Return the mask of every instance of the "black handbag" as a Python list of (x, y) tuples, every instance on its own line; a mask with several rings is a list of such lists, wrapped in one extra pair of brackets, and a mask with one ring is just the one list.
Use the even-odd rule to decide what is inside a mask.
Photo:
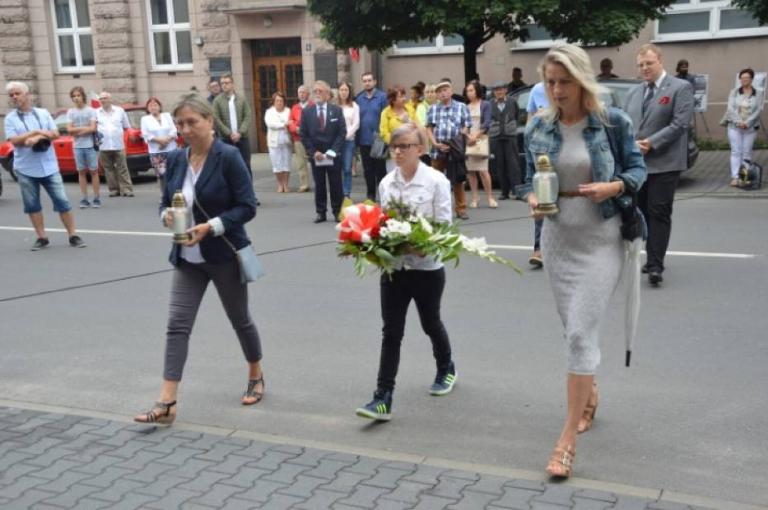
[(374, 140), (372, 144), (370, 153), (370, 157), (374, 159), (384, 160), (388, 158), (389, 154), (389, 148), (388, 146), (381, 137), (377, 131), (374, 135)]
[[(620, 229), (622, 238), (628, 241), (632, 241), (638, 238), (647, 239), (647, 225), (643, 214), (638, 205), (637, 191), (628, 190), (625, 186), (625, 192), (618, 196), (613, 198), (614, 203), (619, 210), (622, 222)], [(612, 128), (605, 127), (606, 133), (614, 160), (614, 179), (618, 179), (622, 169), (621, 163), (622, 159), (616, 148), (617, 147)]]

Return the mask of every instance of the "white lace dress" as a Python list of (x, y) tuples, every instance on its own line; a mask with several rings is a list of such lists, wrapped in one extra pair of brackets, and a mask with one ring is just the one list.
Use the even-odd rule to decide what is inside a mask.
[[(583, 197), (561, 197), (558, 202), (559, 214), (546, 218), (543, 226), (541, 244), (545, 268), (548, 273), (557, 308), (565, 329), (564, 334), (568, 349), (568, 373), (593, 375), (600, 362), (598, 335), (609, 301), (619, 281), (624, 261), (624, 248), (620, 233), (620, 217), (616, 215), (609, 219), (603, 219), (598, 205)], [(583, 135), (587, 122), (586, 118), (577, 124), (570, 126), (558, 125), (564, 141), (556, 165), (561, 191), (577, 191), (579, 184), (592, 182), (590, 158)]]

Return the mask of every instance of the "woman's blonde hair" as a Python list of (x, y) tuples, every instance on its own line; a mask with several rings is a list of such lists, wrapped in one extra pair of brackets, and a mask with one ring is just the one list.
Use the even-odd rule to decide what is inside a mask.
[(206, 99), (202, 97), (199, 93), (189, 93), (181, 96), (175, 105), (172, 111), (172, 116), (175, 118), (180, 110), (184, 108), (188, 108), (206, 119), (211, 119), (214, 115), (213, 109)]
[(403, 124), (392, 132), (390, 140), (390, 145), (394, 144), (399, 138), (413, 134), (415, 134), (420, 145), (426, 146), (427, 138), (424, 132), (423, 128), (412, 122), (408, 122)]
[(427, 84), (424, 88), (424, 100), (428, 103), (426, 104), (430, 104), (428, 101), (426, 96), (428, 92), (435, 93), (436, 93), (436, 84), (435, 84), (429, 83), (431, 84)]
[(608, 124), (606, 109), (598, 97), (603, 90), (596, 80), (588, 54), (581, 48), (572, 44), (561, 43), (552, 47), (545, 56), (539, 66), (539, 73), (544, 85), (550, 105), (542, 114), (546, 120), (551, 121), (558, 117), (559, 111), (547, 86), (545, 72), (547, 65), (552, 64), (560, 64), (582, 88), (582, 108), (589, 113), (595, 113), (604, 124)]

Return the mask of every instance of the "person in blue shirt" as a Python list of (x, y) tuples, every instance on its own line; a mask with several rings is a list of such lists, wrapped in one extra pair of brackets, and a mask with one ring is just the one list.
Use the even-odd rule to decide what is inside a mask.
[(47, 247), (50, 243), (45, 230), (40, 197), (40, 186), (44, 188), (53, 203), (54, 211), (58, 212), (69, 237), (70, 247), (85, 247), (85, 243), (76, 233), (74, 217), (71, 212), (71, 206), (66, 194), (52, 142), (60, 134), (49, 112), (45, 109), (33, 107), (29, 88), (25, 83), (12, 81), (5, 86), (13, 108), (6, 115), (4, 124), (6, 138), (14, 147), (14, 171), (17, 175), (23, 202), (24, 212), (28, 215), (38, 237), (30, 250), (37, 251)]
[(368, 199), (375, 201), (377, 189), (380, 182), (386, 174), (385, 160), (374, 159), (370, 157), (372, 143), (378, 135), (381, 113), (388, 104), (386, 93), (376, 88), (377, 81), (372, 72), (364, 72), (361, 77), (363, 90), (356, 96), (355, 100), (359, 107), (360, 123), (356, 138), (356, 142), (360, 150), (366, 184), (366, 194)]
[[(528, 117), (528, 122), (541, 111), (549, 107), (549, 102), (546, 93), (544, 82), (540, 80), (531, 90), (527, 107)], [(532, 255), (528, 259), (529, 264), (535, 268), (539, 268), (543, 267), (543, 261), (540, 248), (540, 241), (543, 219), (536, 219), (534, 227), (534, 246)]]

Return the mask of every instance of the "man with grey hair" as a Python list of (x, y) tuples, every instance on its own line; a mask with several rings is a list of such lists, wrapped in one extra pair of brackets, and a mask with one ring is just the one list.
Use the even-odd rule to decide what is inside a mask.
[(126, 159), (124, 137), (124, 130), (131, 127), (128, 117), (124, 110), (120, 107), (112, 104), (112, 98), (109, 92), (103, 91), (98, 95), (101, 106), (97, 111), (97, 128), (100, 140), (99, 153), (99, 160), (104, 170), (109, 190), (109, 197), (121, 196), (130, 197), (134, 196), (131, 178)]
[(315, 199), (316, 215), (314, 223), (326, 222), (327, 202), (327, 188), (330, 194), (331, 210), (334, 221), (338, 221), (343, 199), (341, 156), (343, 146), (346, 136), (346, 125), (342, 110), (339, 106), (330, 103), (331, 92), (329, 84), (319, 79), (314, 85), (312, 91), (315, 98), (315, 105), (308, 107), (302, 115), (300, 130), (302, 142), (310, 158), (315, 186)]
[(6, 138), (14, 147), (14, 170), (17, 176), (22, 196), (24, 211), (29, 217), (38, 238), (30, 249), (37, 252), (51, 244), (45, 230), (40, 197), (40, 186), (44, 188), (53, 203), (54, 211), (58, 212), (61, 220), (69, 236), (69, 242), (72, 247), (84, 247), (85, 243), (76, 233), (74, 218), (71, 212), (71, 205), (67, 198), (55, 153), (51, 142), (60, 135), (49, 112), (45, 109), (33, 107), (29, 87), (23, 82), (9, 82), (5, 87), (14, 108), (7, 113), (4, 124)]
[(310, 190), (309, 184), (308, 167), (308, 163), (306, 150), (301, 140), (300, 130), (302, 113), (304, 109), (315, 104), (309, 98), (310, 91), (308, 87), (302, 84), (298, 88), (297, 93), (299, 101), (291, 107), (289, 119), (288, 128), (294, 142), (294, 154), (297, 161), (297, 168), (299, 175), (300, 183), (299, 192), (306, 192)]

